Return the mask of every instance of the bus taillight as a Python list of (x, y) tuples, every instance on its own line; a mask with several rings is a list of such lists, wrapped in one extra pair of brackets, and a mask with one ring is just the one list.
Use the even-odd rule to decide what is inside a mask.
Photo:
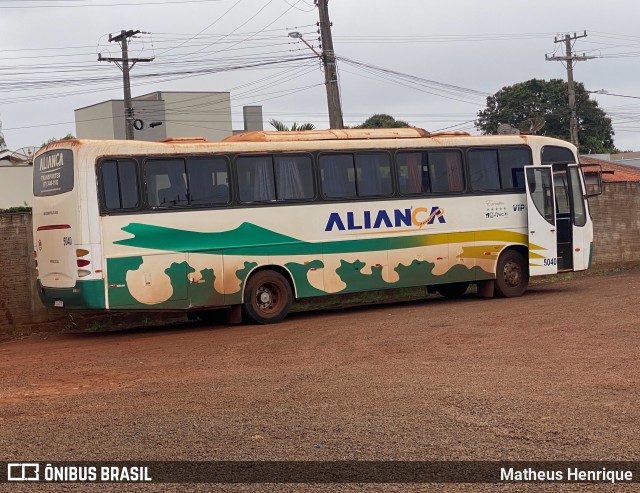
[(90, 265), (91, 261), (87, 259), (81, 258), (86, 256), (90, 254), (90, 251), (85, 249), (76, 249), (77, 265), (78, 269), (77, 273), (79, 277), (85, 277), (91, 274), (91, 270), (83, 269), (81, 268), (86, 266)]

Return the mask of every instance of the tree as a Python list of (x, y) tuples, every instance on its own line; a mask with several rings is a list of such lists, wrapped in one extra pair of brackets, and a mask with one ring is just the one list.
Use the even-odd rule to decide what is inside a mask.
[(310, 123), (303, 123), (299, 125), (295, 122), (291, 125), (291, 128), (289, 128), (282, 122), (274, 119), (270, 119), (269, 124), (271, 125), (278, 131), (300, 131), (311, 130), (316, 129), (314, 125)]
[[(546, 124), (537, 134), (570, 140), (570, 111), (568, 105), (568, 87), (566, 82), (560, 79), (544, 80), (534, 79), (505, 87), (487, 98), (487, 107), (479, 113), (475, 125), (484, 134), (495, 134), (499, 124), (508, 124), (517, 127), (526, 120), (532, 118), (543, 118)], [(579, 149), (581, 153), (602, 153), (615, 152), (611, 120), (598, 105), (597, 101), (591, 99), (583, 84), (575, 82), (576, 110), (578, 118), (579, 140)]]
[(69, 140), (76, 139), (76, 138), (73, 134), (69, 133), (68, 134), (61, 138), (51, 138), (42, 144), (42, 147), (55, 142), (65, 140)]
[(386, 114), (374, 114), (366, 120), (360, 125), (352, 127), (353, 128), (369, 129), (378, 128), (398, 128), (411, 127), (410, 123), (400, 120), (396, 120), (393, 116)]

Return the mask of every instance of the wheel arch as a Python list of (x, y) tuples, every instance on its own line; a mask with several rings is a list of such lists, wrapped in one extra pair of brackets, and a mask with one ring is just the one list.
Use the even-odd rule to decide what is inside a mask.
[(244, 281), (242, 288), (242, 304), (245, 300), (246, 287), (248, 283), (250, 278), (257, 273), (263, 271), (269, 270), (277, 272), (283, 276), (286, 279), (290, 286), (292, 291), (292, 295), (295, 301), (297, 298), (297, 291), (296, 287), (295, 282), (291, 273), (286, 267), (280, 265), (274, 264), (264, 264), (256, 267), (248, 273)]

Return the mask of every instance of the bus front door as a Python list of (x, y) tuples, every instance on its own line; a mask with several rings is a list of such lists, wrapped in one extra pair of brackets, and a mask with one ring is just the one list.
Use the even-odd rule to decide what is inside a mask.
[(526, 173), (527, 211), (528, 216), (529, 270), (531, 276), (553, 274), (557, 273), (558, 268), (557, 261), (557, 244), (555, 202), (552, 165), (525, 167)]

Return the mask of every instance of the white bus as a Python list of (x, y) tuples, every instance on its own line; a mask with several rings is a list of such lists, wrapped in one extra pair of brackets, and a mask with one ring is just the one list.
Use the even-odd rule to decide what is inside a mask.
[(41, 149), (35, 157), (33, 218), (39, 292), (45, 305), (64, 308), (118, 310), (187, 310), (205, 315), (215, 308), (232, 308), (252, 322), (269, 323), (284, 319), (294, 301), (309, 297), (423, 285), (446, 296), (459, 296), (476, 283), (479, 296), (519, 296), (526, 290), (530, 276), (587, 269), (591, 262), (593, 232), (585, 185), (574, 146), (561, 140), (535, 136), (471, 136), (461, 133), (432, 134), (417, 128), (399, 129), (244, 133), (216, 143), (198, 139), (172, 139), (161, 142), (73, 140), (58, 142)]

